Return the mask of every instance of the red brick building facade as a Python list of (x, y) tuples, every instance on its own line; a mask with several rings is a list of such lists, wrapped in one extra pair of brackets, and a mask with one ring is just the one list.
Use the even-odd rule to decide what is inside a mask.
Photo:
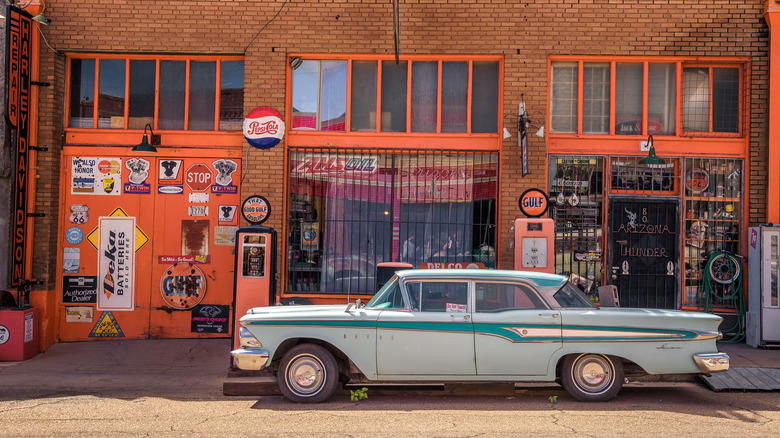
[[(648, 199), (670, 195), (678, 207), (676, 236), (678, 281), (672, 289), (679, 298), (689, 285), (678, 279), (684, 268), (685, 238), (690, 226), (684, 217), (690, 199), (683, 194), (689, 164), (700, 158), (729, 170), (743, 166), (741, 204), (731, 205), (740, 215), (736, 252), (744, 251), (746, 226), (765, 222), (767, 213), (769, 60), (767, 28), (762, 1), (702, 2), (684, 0), (476, 1), (400, 0), (398, 12), (398, 56), (400, 60), (442, 62), (498, 62), (497, 129), (479, 136), (470, 130), (457, 137), (435, 132), (420, 136), (409, 131), (395, 134), (376, 132), (371, 138), (335, 133), (308, 137), (289, 132), (280, 145), (267, 150), (250, 149), (239, 132), (215, 132), (201, 138), (157, 128), (162, 148), (178, 149), (184, 157), (194, 149), (225, 149), (226, 157), (247, 167), (235, 173), (241, 200), (256, 193), (265, 196), (275, 209), (265, 225), (280, 231), (278, 267), (281, 277), (277, 292), (282, 297), (296, 295), (286, 289), (289, 273), (291, 186), (289, 141), (308, 146), (374, 150), (388, 148), (442, 151), (450, 141), (459, 151), (470, 150), (469, 141), (478, 138), (478, 151), (493, 151), (499, 158), (495, 215), (489, 222), (497, 267), (512, 269), (514, 261), (512, 221), (521, 216), (517, 198), (528, 188), (556, 188), (554, 168), (574, 156), (599, 157), (600, 184), (610, 185), (609, 174), (619, 166), (647, 155), (638, 146), (652, 131), (650, 117), (638, 118), (634, 136), (615, 132), (616, 111), (603, 113), (610, 127), (591, 135), (582, 119), (582, 99), (589, 100), (587, 87), (575, 82), (571, 89), (580, 100), (571, 130), (556, 128), (551, 109), (553, 67), (569, 65), (581, 74), (596, 64), (607, 74), (607, 101), (613, 107), (619, 105), (621, 65), (635, 63), (651, 69), (654, 62), (668, 64), (678, 75), (674, 85), (683, 93), (683, 72), (690, 68), (738, 68), (736, 129), (727, 135), (689, 135), (681, 127), (685, 116), (677, 114), (677, 128), (654, 136), (656, 154), (676, 163), (673, 171), (658, 178), (669, 178), (676, 189), (629, 189), (630, 193), (614, 184), (603, 192), (573, 193), (606, 198), (611, 193)], [(60, 254), (67, 245), (61, 233), (69, 227), (63, 174), (71, 167), (66, 149), (73, 146), (75, 156), (98, 146), (102, 157), (112, 146), (122, 155), (141, 140), (142, 132), (137, 129), (87, 132), (69, 127), (66, 117), (69, 61), (84, 56), (155, 55), (240, 57), (244, 63), (244, 114), (259, 106), (273, 107), (290, 123), (293, 97), (291, 58), (395, 61), (393, 1), (236, 1), (119, 1), (49, 0), (44, 11), (51, 24), (41, 27), (39, 79), (52, 85), (41, 88), (38, 109), (38, 144), (50, 148), (38, 154), (36, 166), (35, 210), (48, 213), (35, 221), (31, 276), (45, 283), (33, 290), (32, 303), (43, 309), (41, 346), (63, 339), (62, 267)], [(530, 122), (526, 158), (518, 145), (518, 103), (524, 102)], [(597, 241), (606, 248), (595, 256), (607, 257), (610, 210), (603, 209)], [(581, 276), (595, 275), (597, 284), (609, 282), (610, 270), (607, 259), (594, 272), (581, 272)], [(401, 243), (396, 236), (388, 253), (398, 256)], [(140, 331), (137, 336), (168, 336), (165, 331)], [(546, 137), (532, 135), (544, 124)], [(522, 159), (527, 158), (529, 172), (523, 176)], [(686, 307), (684, 300), (675, 298), (674, 308)], [(645, 105), (654, 92), (644, 87)], [(502, 139), (500, 127), (507, 128), (511, 137)], [(152, 242), (162, 237), (145, 230)]]

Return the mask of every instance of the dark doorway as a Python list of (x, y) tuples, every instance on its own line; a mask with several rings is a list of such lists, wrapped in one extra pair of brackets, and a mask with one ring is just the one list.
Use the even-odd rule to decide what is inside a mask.
[(609, 257), (611, 269), (610, 283), (617, 286), (621, 307), (661, 308), (672, 309), (677, 308), (678, 268), (679, 202), (675, 199), (610, 198), (609, 207)]

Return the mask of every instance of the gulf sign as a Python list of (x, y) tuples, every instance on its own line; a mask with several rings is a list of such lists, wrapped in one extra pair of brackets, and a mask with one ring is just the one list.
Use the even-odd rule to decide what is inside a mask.
[(519, 203), (520, 211), (528, 217), (540, 217), (546, 213), (549, 206), (547, 193), (540, 189), (536, 188), (526, 190), (520, 197)]
[(284, 136), (285, 126), (280, 114), (274, 109), (269, 107), (258, 107), (248, 113), (243, 123), (243, 134), (248, 143), (252, 146), (261, 149), (268, 149), (278, 144)]

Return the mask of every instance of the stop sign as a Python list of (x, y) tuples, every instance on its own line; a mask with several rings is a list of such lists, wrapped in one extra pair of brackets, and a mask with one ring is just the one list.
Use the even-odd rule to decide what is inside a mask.
[(213, 175), (209, 167), (204, 164), (194, 164), (189, 167), (185, 173), (185, 182), (190, 189), (194, 191), (201, 192), (206, 191), (212, 183)]

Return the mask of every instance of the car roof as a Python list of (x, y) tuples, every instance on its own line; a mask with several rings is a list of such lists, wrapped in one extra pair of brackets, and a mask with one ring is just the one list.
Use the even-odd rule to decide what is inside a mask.
[(411, 277), (419, 278), (426, 277), (441, 277), (470, 279), (474, 278), (495, 280), (504, 279), (515, 279), (526, 280), (534, 283), (539, 287), (557, 287), (568, 280), (567, 276), (539, 272), (511, 270), (479, 269), (407, 269), (395, 272), (399, 278), (404, 279)]

